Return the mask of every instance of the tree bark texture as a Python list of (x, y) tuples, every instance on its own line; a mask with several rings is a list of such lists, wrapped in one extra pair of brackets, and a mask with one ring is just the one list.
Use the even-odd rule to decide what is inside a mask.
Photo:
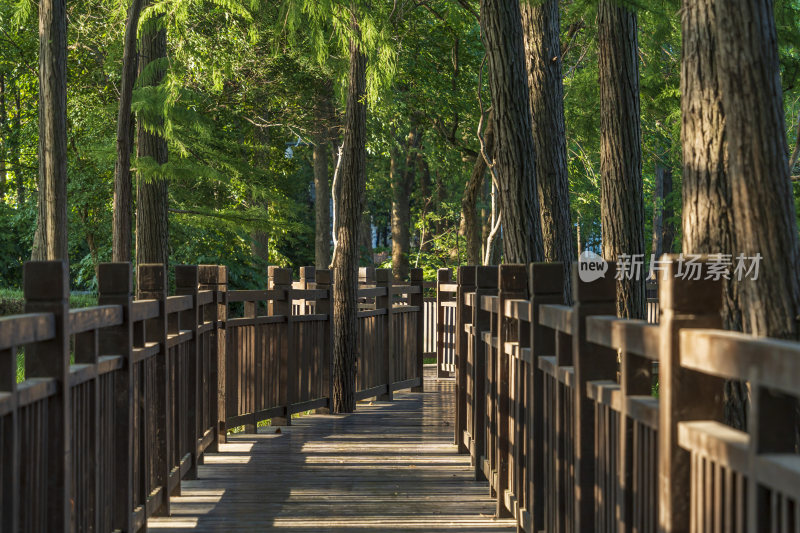
[(392, 267), (395, 281), (399, 283), (408, 280), (410, 244), (410, 197), (416, 177), (416, 166), (417, 155), (421, 140), (421, 136), (416, 129), (412, 129), (407, 136), (406, 144), (405, 164), (398, 169), (399, 153), (392, 158), (391, 173), (392, 203), (391, 223), (392, 227)]
[(20, 90), (16, 83), (12, 80), (12, 85), (14, 89), (15, 111), (15, 115), (11, 132), (9, 134), (9, 144), (11, 163), (11, 168), (15, 175), (17, 192), (17, 202), (18, 206), (22, 206), (25, 202), (25, 187), (24, 178), (20, 169), (20, 160), (21, 156), (20, 149), (21, 121), (21, 99)]
[(132, 121), (131, 110), (132, 94), (137, 72), (137, 34), (140, 15), (144, 0), (133, 0), (129, 8), (124, 39), (120, 93), (117, 122), (116, 158), (114, 178), (112, 256), (113, 262), (127, 262), (131, 260), (132, 231), (132, 187), (130, 167), (132, 144)]
[[(169, 256), (168, 237), (168, 185), (166, 179), (144, 177), (140, 171), (137, 177), (136, 258), (137, 264), (152, 263), (168, 263)], [(155, 28), (155, 20), (151, 20), (143, 30), (140, 45), (139, 75), (143, 73), (150, 63), (166, 57), (166, 30)], [(149, 131), (142, 120), (137, 120), (137, 158), (151, 158), (156, 163), (163, 165), (168, 161), (168, 148), (166, 139), (158, 133)], [(149, 85), (156, 86), (160, 83), (165, 73), (163, 68), (159, 66), (156, 72), (148, 79)], [(160, 127), (161, 123), (153, 125)]]
[[(482, 236), (482, 227), (477, 210), (477, 205), (483, 189), (487, 167), (486, 160), (479, 154), (475, 160), (470, 177), (466, 185), (462, 200), (462, 233), (466, 241), (466, 256), (468, 265), (482, 265), (482, 244), (485, 240)], [(494, 157), (494, 122), (492, 113), (490, 112), (484, 134), (484, 150), (490, 159)]]
[(540, 206), (544, 256), (545, 261), (562, 263), (564, 267), (564, 295), (567, 302), (572, 303), (571, 280), (571, 268), (574, 248), (571, 223), (565, 127), (560, 39), (560, 23), (559, 0), (521, 2), (523, 27), (525, 34), (526, 63), (530, 96), (532, 126), (536, 158), (536, 176)]
[(39, 5), (39, 33), (40, 37), (39, 60), (39, 168), (38, 191), (38, 215), (32, 256), (33, 260), (68, 260), (67, 221), (67, 128), (66, 90), (67, 74), (66, 66), (67, 52), (66, 42), (67, 20), (65, 0), (42, 0)]
[(489, 83), (495, 122), (495, 140), (496, 146), (494, 164), (497, 171), (503, 233), (503, 247), (506, 263), (525, 263), (540, 261), (544, 259), (539, 203), (536, 185), (536, 167), (534, 143), (531, 128), (529, 97), (525, 61), (524, 43), (519, 0), (481, 0), (481, 33), (488, 60)]
[[(366, 140), (366, 57), (355, 41), (350, 41), (350, 60), (344, 129), (343, 149), (337, 197), (337, 243), (334, 262), (334, 370), (333, 411), (338, 413), (355, 411), (356, 352), (358, 348), (357, 325), (357, 302), (359, 243), (359, 227), (364, 205), (366, 154), (365, 144)], [(357, 32), (358, 28), (354, 20), (352, 29)]]
[(8, 120), (6, 104), (6, 94), (5, 73), (0, 71), (0, 163), (2, 166), (0, 169), (0, 202), (5, 196), (9, 163), (8, 158)]
[(800, 284), (797, 267), (800, 259), (795, 211), (788, 165), (788, 147), (785, 132), (774, 10), (772, 0), (728, 0), (716, 2), (716, 34), (718, 46), (715, 63), (725, 112), (728, 153), (728, 175), (731, 188), (732, 214), (736, 224), (735, 235), (736, 252), (751, 256), (760, 253), (762, 257), (758, 279), (742, 281), (741, 290), (744, 331), (758, 335), (797, 339), (800, 310)]
[[(606, 260), (616, 261), (621, 254), (632, 256), (645, 253), (644, 236), (640, 110), (637, 32), (637, 18), (636, 13), (619, 4), (616, 0), (600, 0), (598, 7), (598, 26), (601, 132), (601, 196), (602, 251)], [(645, 306), (644, 275), (619, 281), (617, 285), (617, 310), (619, 317), (644, 318)]]
[(330, 202), (331, 196), (329, 174), (329, 156), (330, 142), (334, 135), (330, 126), (334, 113), (332, 103), (331, 84), (326, 84), (317, 96), (317, 102), (315, 108), (316, 132), (314, 137), (313, 162), (315, 197), (315, 259), (316, 269), (327, 269), (331, 259), (331, 225)]
[(430, 253), (433, 248), (432, 245), (433, 241), (430, 232), (427, 228), (427, 214), (431, 212), (435, 206), (432, 205), (431, 188), (431, 178), (430, 169), (427, 161), (422, 154), (417, 154), (417, 162), (419, 169), (420, 180), (421, 214), (422, 221), (420, 235), (420, 250), (424, 253)]

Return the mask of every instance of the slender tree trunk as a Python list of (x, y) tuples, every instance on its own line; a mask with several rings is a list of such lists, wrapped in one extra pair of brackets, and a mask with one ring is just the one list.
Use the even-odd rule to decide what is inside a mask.
[(67, 55), (66, 42), (67, 21), (65, 0), (41, 0), (39, 7), (39, 33), (40, 37), (39, 60), (39, 170), (38, 193), (38, 216), (32, 256), (33, 260), (68, 260), (67, 223), (67, 150), (66, 83), (67, 79), (66, 64)]
[(324, 269), (330, 264), (331, 225), (330, 216), (330, 189), (328, 173), (329, 159), (328, 144), (324, 138), (318, 138), (313, 149), (315, 198), (315, 263), (317, 268)]
[(665, 198), (664, 183), (664, 176), (671, 170), (656, 162), (654, 174), (653, 209), (652, 232), (651, 253), (657, 260), (663, 253), (664, 220), (663, 211), (663, 207)]
[(397, 169), (395, 164), (392, 175), (392, 264), (395, 281), (400, 282), (408, 280), (410, 244), (410, 202), (411, 190), (416, 177), (416, 167), (417, 151), (420, 145), (421, 135), (413, 128), (406, 140), (406, 155), (404, 167)]
[[(484, 181), (487, 169), (486, 160), (479, 154), (475, 160), (470, 177), (466, 185), (462, 201), (462, 225), (461, 232), (466, 241), (466, 256), (468, 265), (482, 265), (481, 247), (485, 239), (482, 235), (481, 226), (478, 215), (477, 208), (478, 201), (484, 186)], [(484, 137), (484, 150), (489, 158), (493, 158), (494, 150), (494, 141), (493, 116), (490, 111)]]
[[(137, 264), (152, 263), (168, 263), (169, 256), (168, 237), (169, 233), (168, 222), (168, 188), (166, 179), (146, 177), (140, 171), (137, 176), (136, 258)], [(157, 20), (153, 19), (142, 30), (140, 48), (139, 75), (143, 73), (153, 61), (158, 61), (166, 57), (166, 30), (154, 28)], [(151, 133), (140, 118), (137, 122), (138, 137), (137, 144), (137, 155), (139, 159), (150, 158), (156, 163), (162, 165), (168, 161), (168, 146), (165, 138), (157, 133)], [(148, 77), (149, 85), (156, 86), (160, 83), (165, 73), (162, 66), (158, 66), (155, 72)], [(150, 126), (161, 127), (162, 122)]]
[[(623, 254), (643, 257), (645, 252), (644, 239), (639, 83), (637, 33), (637, 18), (636, 13), (619, 4), (617, 0), (600, 0), (598, 10), (599, 64), (601, 128), (601, 161), (602, 195), (601, 202), (602, 248), (605, 259), (615, 261)], [(637, 278), (620, 280), (617, 285), (617, 310), (619, 317), (644, 318), (645, 306), (644, 273)]]
[(329, 144), (333, 135), (330, 126), (333, 117), (332, 92), (332, 86), (328, 82), (321, 90), (317, 97), (317, 102), (315, 107), (316, 131), (313, 152), (314, 185), (315, 189), (315, 263), (317, 268), (324, 269), (330, 264), (331, 246), (330, 186), (329, 179)]
[(2, 166), (0, 169), (0, 202), (5, 196), (9, 163), (8, 158), (8, 120), (6, 104), (6, 96), (5, 73), (0, 71), (0, 163)]
[(799, 338), (797, 318), (800, 314), (800, 283), (797, 266), (800, 262), (795, 211), (787, 158), (788, 149), (785, 131), (773, 4), (772, 0), (729, 0), (716, 2), (718, 52), (715, 57), (723, 108), (726, 114), (730, 180), (733, 218), (736, 222), (736, 252), (749, 256), (762, 255), (758, 279), (741, 282), (741, 289), (744, 331), (760, 335), (791, 339)]
[(16, 83), (11, 81), (14, 88), (15, 104), (15, 115), (13, 128), (9, 136), (10, 142), (10, 146), (11, 168), (15, 175), (17, 194), (17, 205), (22, 206), (25, 201), (25, 187), (24, 178), (21, 171), (20, 156), (21, 114), (21, 101), (20, 90)]
[(372, 242), (372, 218), (369, 210), (364, 210), (360, 219), (359, 238), (359, 243), (360, 265), (367, 266), (374, 266), (374, 262)]
[(132, 187), (130, 167), (130, 161), (132, 149), (132, 123), (131, 106), (133, 87), (136, 79), (137, 65), (137, 55), (136, 48), (138, 27), (141, 10), (145, 0), (132, 0), (128, 13), (124, 41), (117, 125), (116, 160), (114, 177), (112, 261), (117, 262), (127, 262), (131, 260), (132, 231)]
[[(337, 195), (337, 243), (334, 261), (334, 370), (333, 411), (338, 413), (355, 411), (356, 352), (358, 347), (357, 314), (358, 260), (359, 256), (358, 239), (360, 220), (364, 205), (366, 154), (366, 105), (364, 101), (366, 92), (366, 57), (355, 40), (351, 38), (349, 77), (345, 117), (342, 159), (340, 171), (340, 189)], [(359, 32), (357, 22), (352, 20), (353, 31)]]
[(573, 260), (573, 243), (569, 196), (569, 177), (567, 165), (567, 158), (561, 63), (559, 0), (545, 0), (521, 3), (523, 26), (525, 33), (526, 57), (533, 132), (536, 157), (536, 174), (540, 206), (544, 256), (545, 261), (562, 263), (564, 267), (564, 295), (567, 302), (572, 303), (571, 278), (571, 267)]
[(674, 245), (675, 233), (674, 223), (671, 221), (674, 215), (674, 211), (670, 199), (673, 189), (673, 174), (672, 167), (662, 166), (663, 173), (662, 177), (663, 203), (661, 212), (662, 218), (662, 249), (663, 253), (672, 253)]
[(536, 167), (534, 141), (531, 132), (531, 121), (520, 8), (518, 0), (481, 0), (481, 33), (488, 60), (489, 82), (494, 113), (496, 150), (494, 164), (498, 173), (500, 204), (502, 212), (504, 255), (507, 263), (527, 263), (544, 259), (539, 203), (536, 186)]
[(417, 159), (417, 163), (419, 168), (420, 178), (421, 215), (420, 246), (420, 251), (424, 253), (430, 253), (432, 249), (432, 244), (433, 240), (427, 223), (427, 216), (431, 209), (432, 198), (431, 197), (431, 178), (430, 169), (427, 161), (422, 154), (418, 154)]

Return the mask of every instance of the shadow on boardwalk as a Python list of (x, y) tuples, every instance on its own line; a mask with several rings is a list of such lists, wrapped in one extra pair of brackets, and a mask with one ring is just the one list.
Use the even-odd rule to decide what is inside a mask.
[(149, 531), (262, 531), (323, 532), (444, 531), (515, 532), (513, 521), (492, 519), (496, 504), (489, 498), (487, 484), (473, 481), (468, 456), (458, 455), (452, 441), (453, 381), (425, 381), (425, 393), (396, 392), (394, 402), (360, 403), (356, 415), (314, 415), (293, 420), (294, 425), (275, 435), (272, 427), (267, 434), (233, 436), (218, 454), (209, 454), (199, 468), (197, 480), (182, 482), (182, 496), (172, 498), (172, 516), (168, 518), (150, 518)]

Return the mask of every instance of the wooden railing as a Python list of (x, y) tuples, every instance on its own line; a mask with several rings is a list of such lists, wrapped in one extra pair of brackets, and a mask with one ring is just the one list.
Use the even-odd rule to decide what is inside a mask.
[[(800, 456), (796, 452), (796, 406), (800, 391), (800, 343), (764, 339), (720, 330), (721, 282), (710, 279), (684, 280), (677, 277), (674, 262), (659, 287), (659, 324), (615, 318), (614, 264), (605, 278), (589, 283), (573, 279), (574, 306), (562, 306), (562, 270), (559, 265), (543, 264), (459, 268), (455, 439), (462, 453), (470, 453), (476, 477), (489, 483), (500, 516), (515, 516), (520, 530), (528, 532), (641, 532), (800, 531)], [(722, 425), (724, 380), (747, 380), (753, 394), (748, 433)]]
[[(180, 491), (181, 479), (193, 478), (205, 452), (216, 451), (230, 427), (241, 426), (253, 432), (259, 422), (270, 418), (273, 424), (290, 424), (292, 413), (331, 406), (331, 272), (301, 269), (301, 288), (293, 288), (290, 270), (270, 268), (270, 287), (261, 291), (227, 291), (227, 267), (211, 265), (175, 267), (175, 295), (167, 296), (168, 276), (164, 265), (139, 265), (136, 301), (132, 297), (132, 274), (128, 263), (100, 264), (98, 307), (69, 310), (67, 270), (62, 262), (32, 262), (25, 265), (26, 315), (0, 318), (0, 528), (1, 532), (134, 531), (144, 528), (148, 516), (170, 513), (170, 497)], [(387, 270), (365, 271), (377, 279), (359, 290), (359, 297), (373, 308), (359, 312), (358, 398), (391, 399), (393, 391), (422, 387), (423, 325), (421, 271), (414, 269), (410, 285), (394, 286)], [(24, 357), (25, 380), (17, 384), (17, 360)]]

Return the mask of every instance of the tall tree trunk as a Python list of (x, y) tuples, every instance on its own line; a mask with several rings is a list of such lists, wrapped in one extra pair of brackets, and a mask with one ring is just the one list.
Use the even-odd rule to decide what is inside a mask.
[(422, 154), (418, 154), (417, 160), (420, 176), (421, 219), (420, 242), (420, 251), (424, 253), (430, 253), (432, 249), (432, 244), (433, 240), (427, 225), (427, 214), (432, 211), (431, 184), (431, 178), (430, 169), (427, 161)]
[(539, 203), (536, 186), (536, 167), (534, 141), (532, 136), (528, 86), (525, 68), (524, 42), (519, 0), (481, 0), (481, 33), (488, 60), (489, 82), (494, 113), (496, 150), (494, 164), (498, 174), (500, 203), (502, 211), (503, 237), (505, 260), (510, 263), (527, 263), (544, 259)]
[[(466, 256), (468, 265), (482, 265), (481, 247), (485, 239), (482, 235), (482, 230), (477, 211), (478, 200), (484, 187), (484, 181), (487, 169), (486, 160), (479, 154), (475, 160), (470, 177), (466, 185), (462, 200), (462, 210), (461, 217), (462, 225), (461, 232), (466, 241)], [(490, 112), (484, 136), (484, 150), (489, 158), (494, 158), (494, 131), (493, 127), (494, 121), (492, 113)]]
[[(645, 252), (644, 237), (639, 81), (636, 13), (623, 6), (616, 0), (600, 0), (598, 10), (599, 64), (601, 128), (601, 166), (602, 194), (601, 203), (602, 249), (605, 259), (615, 261), (623, 254), (643, 257)], [(617, 282), (617, 310), (619, 317), (644, 318), (645, 306), (644, 274)]]
[(662, 247), (663, 253), (672, 253), (673, 251), (675, 236), (675, 228), (672, 219), (674, 215), (674, 211), (670, 199), (673, 189), (673, 172), (671, 167), (663, 166), (662, 186), (664, 202), (662, 208)]
[(730, 180), (733, 218), (736, 222), (736, 252), (751, 256), (760, 253), (762, 257), (758, 279), (741, 282), (741, 289), (744, 331), (760, 335), (797, 340), (799, 336), (797, 318), (800, 313), (800, 284), (797, 267), (800, 261), (795, 210), (787, 158), (788, 149), (784, 126), (784, 118), (773, 5), (772, 0), (728, 0), (716, 2), (718, 51), (715, 57), (723, 108), (726, 114)]
[(330, 264), (331, 223), (330, 218), (330, 188), (328, 174), (328, 165), (329, 159), (328, 144), (324, 138), (318, 138), (315, 143), (313, 152), (315, 198), (315, 263), (317, 268), (324, 269)]
[(572, 303), (571, 278), (571, 267), (573, 258), (573, 242), (570, 209), (564, 110), (563, 103), (564, 96), (561, 66), (562, 62), (560, 44), (560, 16), (558, 0), (546, 0), (521, 3), (525, 40), (532, 123), (536, 160), (536, 174), (540, 206), (544, 256), (545, 261), (562, 263), (564, 267), (564, 295), (567, 302)]
[(39, 169), (38, 192), (38, 214), (32, 260), (68, 260), (67, 223), (67, 142), (66, 83), (67, 79), (66, 64), (67, 55), (66, 42), (67, 21), (65, 0), (42, 0), (39, 5), (39, 33), (40, 37), (39, 60)]
[(372, 220), (371, 213), (365, 209), (360, 219), (359, 238), (359, 243), (360, 265), (369, 266), (374, 266), (374, 262), (372, 242)]
[(313, 161), (315, 196), (315, 263), (317, 268), (324, 269), (330, 264), (331, 244), (330, 190), (329, 175), (329, 144), (333, 135), (330, 126), (333, 115), (331, 84), (325, 84), (317, 98), (315, 109), (316, 129), (313, 152)]
[(132, 149), (132, 129), (131, 103), (137, 68), (137, 55), (136, 48), (138, 27), (141, 10), (145, 0), (132, 0), (128, 13), (124, 41), (117, 125), (116, 159), (114, 177), (112, 256), (113, 262), (127, 262), (131, 260), (132, 229), (132, 186), (130, 168), (130, 161)]
[(416, 166), (417, 152), (420, 145), (421, 136), (414, 127), (408, 135), (406, 141), (406, 152), (405, 163), (401, 169), (396, 168), (396, 162), (392, 174), (392, 265), (395, 281), (400, 282), (407, 280), (409, 268), (410, 238), (410, 201), (411, 191), (416, 175)]
[[(717, 51), (715, 0), (684, 0), (682, 20), (683, 41), (681, 83), (683, 173), (682, 182), (682, 251), (687, 254), (736, 254), (735, 233), (735, 221), (732, 208), (732, 193), (728, 170), (728, 146), (726, 116), (723, 106), (719, 80), (715, 68)], [(733, 275), (731, 281), (723, 280), (723, 327), (732, 330), (742, 330), (742, 304), (739, 284)], [(730, 425), (742, 429), (746, 426), (747, 392), (743, 383), (729, 381), (726, 385), (726, 420)]]
[[(337, 195), (337, 243), (334, 260), (334, 350), (333, 354), (334, 364), (333, 411), (338, 413), (355, 411), (356, 352), (358, 347), (357, 312), (358, 261), (359, 257), (358, 238), (360, 220), (364, 205), (366, 154), (366, 105), (364, 100), (366, 93), (366, 57), (354, 38), (350, 40), (350, 59), (342, 157), (339, 179), (341, 183)], [(354, 18), (351, 24), (354, 32), (359, 32), (357, 23)]]
[[(169, 256), (168, 239), (168, 188), (166, 179), (146, 177), (140, 171), (137, 176), (136, 258), (137, 264), (152, 263), (168, 263)], [(152, 62), (166, 58), (166, 30), (156, 28), (157, 20), (153, 18), (142, 30), (140, 49), (139, 73), (140, 77)], [(137, 122), (138, 139), (137, 144), (137, 158), (151, 158), (153, 162), (162, 165), (168, 161), (168, 148), (166, 139), (159, 134), (148, 131), (147, 126), (156, 127), (162, 126), (162, 122), (146, 126), (140, 118)], [(156, 86), (160, 83), (165, 73), (164, 69), (160, 64), (148, 79), (149, 85)]]
[(11, 168), (15, 175), (17, 194), (17, 205), (22, 206), (25, 201), (25, 187), (24, 178), (21, 170), (20, 157), (21, 159), (20, 148), (21, 122), (21, 99), (20, 90), (17, 84), (12, 80), (12, 84), (14, 88), (15, 106), (15, 115), (13, 128), (9, 135), (10, 143)]
[(654, 177), (653, 207), (651, 254), (657, 259), (664, 253), (663, 249), (664, 223), (663, 208), (665, 199), (664, 182), (664, 175), (672, 171), (658, 162), (655, 164)]
[(0, 202), (5, 196), (8, 171), (9, 166), (8, 155), (8, 120), (6, 104), (6, 96), (5, 73), (0, 71), (0, 163), (2, 166), (0, 169)]

